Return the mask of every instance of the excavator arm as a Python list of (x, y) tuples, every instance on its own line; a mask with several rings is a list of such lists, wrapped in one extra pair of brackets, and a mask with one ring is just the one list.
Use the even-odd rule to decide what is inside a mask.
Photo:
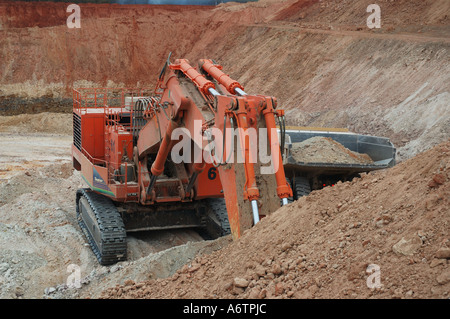
[[(198, 69), (193, 67), (187, 59), (177, 59), (172, 63), (168, 60), (162, 71), (155, 91), (160, 96), (147, 105), (145, 115), (148, 121), (139, 134), (136, 154), (139, 160), (140, 171), (147, 175), (141, 181), (141, 200), (143, 204), (156, 199), (153, 189), (158, 178), (161, 174), (173, 148), (179, 141), (172, 138), (174, 132), (178, 129), (187, 130), (195, 149), (200, 149), (201, 158), (192, 155), (192, 163), (188, 163), (190, 175), (183, 191), (187, 200), (195, 197), (195, 180), (208, 163), (217, 168), (221, 182), (233, 238), (239, 238), (244, 231), (259, 221), (261, 215), (266, 215), (276, 209), (280, 204), (287, 205), (287, 198), (292, 196), (292, 191), (286, 180), (276, 125), (276, 120), (284, 116), (283, 110), (277, 110), (276, 98), (268, 96), (247, 94), (242, 85), (222, 72), (222, 66), (210, 60), (200, 60)], [(259, 150), (266, 146), (270, 151), (270, 167), (262, 165)], [(152, 158), (151, 167), (148, 171), (148, 154), (155, 154)], [(194, 138), (200, 134), (202, 138)], [(272, 194), (275, 188), (277, 194)]]

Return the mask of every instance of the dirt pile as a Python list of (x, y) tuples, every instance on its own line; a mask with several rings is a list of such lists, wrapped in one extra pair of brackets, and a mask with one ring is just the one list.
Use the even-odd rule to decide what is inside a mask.
[(63, 282), (67, 276), (67, 266), (72, 263), (88, 265), (89, 261), (88, 248), (83, 246), (83, 238), (77, 227), (73, 214), (74, 206), (72, 201), (74, 188), (81, 186), (81, 179), (79, 174), (72, 174), (71, 163), (65, 162), (43, 167), (30, 167), (0, 184), (0, 247), (0, 298), (41, 298), (44, 294), (44, 289), (56, 282)]
[(357, 164), (370, 164), (374, 161), (366, 154), (362, 154), (351, 151), (339, 143), (330, 138), (324, 137), (314, 137), (299, 143), (293, 143), (291, 151), (293, 157), (297, 162), (312, 163), (334, 163)]
[(280, 209), (246, 232), (240, 239), (221, 250), (208, 255), (201, 255), (168, 278), (152, 280), (109, 288), (102, 294), (103, 298), (438, 298), (448, 298), (450, 289), (450, 269), (448, 263), (450, 249), (449, 226), (450, 170), (450, 140), (391, 169), (363, 175), (361, 179), (357, 179), (313, 192), (308, 196)]

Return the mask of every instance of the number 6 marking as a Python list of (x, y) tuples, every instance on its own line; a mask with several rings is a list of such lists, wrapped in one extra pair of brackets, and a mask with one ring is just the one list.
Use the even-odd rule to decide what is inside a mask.
[(213, 167), (209, 169), (208, 172), (208, 179), (213, 180), (216, 178), (217, 174), (216, 170), (217, 171), (218, 170), (214, 167)]

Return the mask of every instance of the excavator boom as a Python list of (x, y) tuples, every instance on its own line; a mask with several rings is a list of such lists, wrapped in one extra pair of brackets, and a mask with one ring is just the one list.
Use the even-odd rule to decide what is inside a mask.
[[(257, 95), (248, 95), (244, 90), (243, 86), (221, 71), (222, 67), (210, 60), (199, 60), (200, 71), (190, 65), (186, 59), (179, 59), (168, 65), (159, 89), (170, 94), (163, 94), (160, 104), (168, 103), (171, 116), (168, 124), (161, 131), (160, 135), (164, 136), (151, 169), (150, 181), (154, 180), (162, 172), (164, 163), (175, 144), (171, 139), (174, 129), (185, 128), (190, 130), (190, 135), (194, 136), (196, 132), (192, 131), (194, 121), (202, 123), (202, 132), (214, 129), (218, 129), (223, 137), (231, 135), (226, 130), (236, 130), (241, 133), (237, 138), (238, 147), (234, 147), (233, 142), (229, 137), (227, 146), (224, 139), (215, 141), (215, 151), (223, 156), (218, 159), (214, 156), (203, 159), (202, 163), (209, 160), (218, 169), (233, 237), (237, 238), (241, 235), (242, 231), (250, 226), (250, 222), (242, 223), (247, 220), (242, 211), (244, 204), (239, 205), (239, 197), (246, 201), (253, 217), (253, 224), (257, 223), (260, 218), (261, 197), (257, 179), (261, 178), (261, 172), (255, 172), (258, 152), (253, 151), (259, 146), (252, 144), (250, 131), (257, 134), (257, 139), (267, 140), (271, 155), (271, 161), (275, 178), (277, 196), (282, 200), (283, 204), (287, 204), (287, 198), (292, 196), (292, 191), (286, 180), (283, 167), (276, 125), (276, 118), (285, 115), (282, 111), (276, 111), (276, 100), (272, 97)], [(192, 91), (184, 89), (186, 80), (191, 82), (195, 86), (207, 107), (202, 108), (193, 96)], [(240, 158), (244, 159), (242, 163), (230, 163), (226, 158), (239, 158), (231, 151), (238, 152), (239, 148), (242, 153)], [(238, 164), (240, 165), (245, 177), (244, 183), (239, 183), (236, 177)], [(203, 138), (202, 143), (195, 145), (204, 151), (209, 146)], [(154, 183), (150, 183), (145, 194), (150, 194)], [(138, 140), (146, 138), (145, 126)], [(144, 154), (148, 151), (143, 148), (138, 148), (139, 154)], [(153, 112), (164, 121), (162, 112)], [(201, 170), (195, 169), (193, 174), (198, 174)], [(197, 176), (191, 175), (191, 181)]]

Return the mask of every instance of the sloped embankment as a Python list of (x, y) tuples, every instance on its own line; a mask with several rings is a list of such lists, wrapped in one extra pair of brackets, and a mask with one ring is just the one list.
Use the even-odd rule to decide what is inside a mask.
[[(200, 256), (180, 269), (171, 277), (109, 288), (103, 292), (102, 297), (108, 298), (333, 298), (448, 298), (450, 287), (450, 269), (448, 263), (450, 256), (449, 217), (450, 179), (450, 140), (389, 170), (365, 175), (361, 178), (313, 192), (308, 196), (280, 209), (246, 232), (241, 239), (210, 255)], [(380, 288), (369, 288), (367, 284), (369, 273), (365, 272), (371, 263), (379, 267)]]

